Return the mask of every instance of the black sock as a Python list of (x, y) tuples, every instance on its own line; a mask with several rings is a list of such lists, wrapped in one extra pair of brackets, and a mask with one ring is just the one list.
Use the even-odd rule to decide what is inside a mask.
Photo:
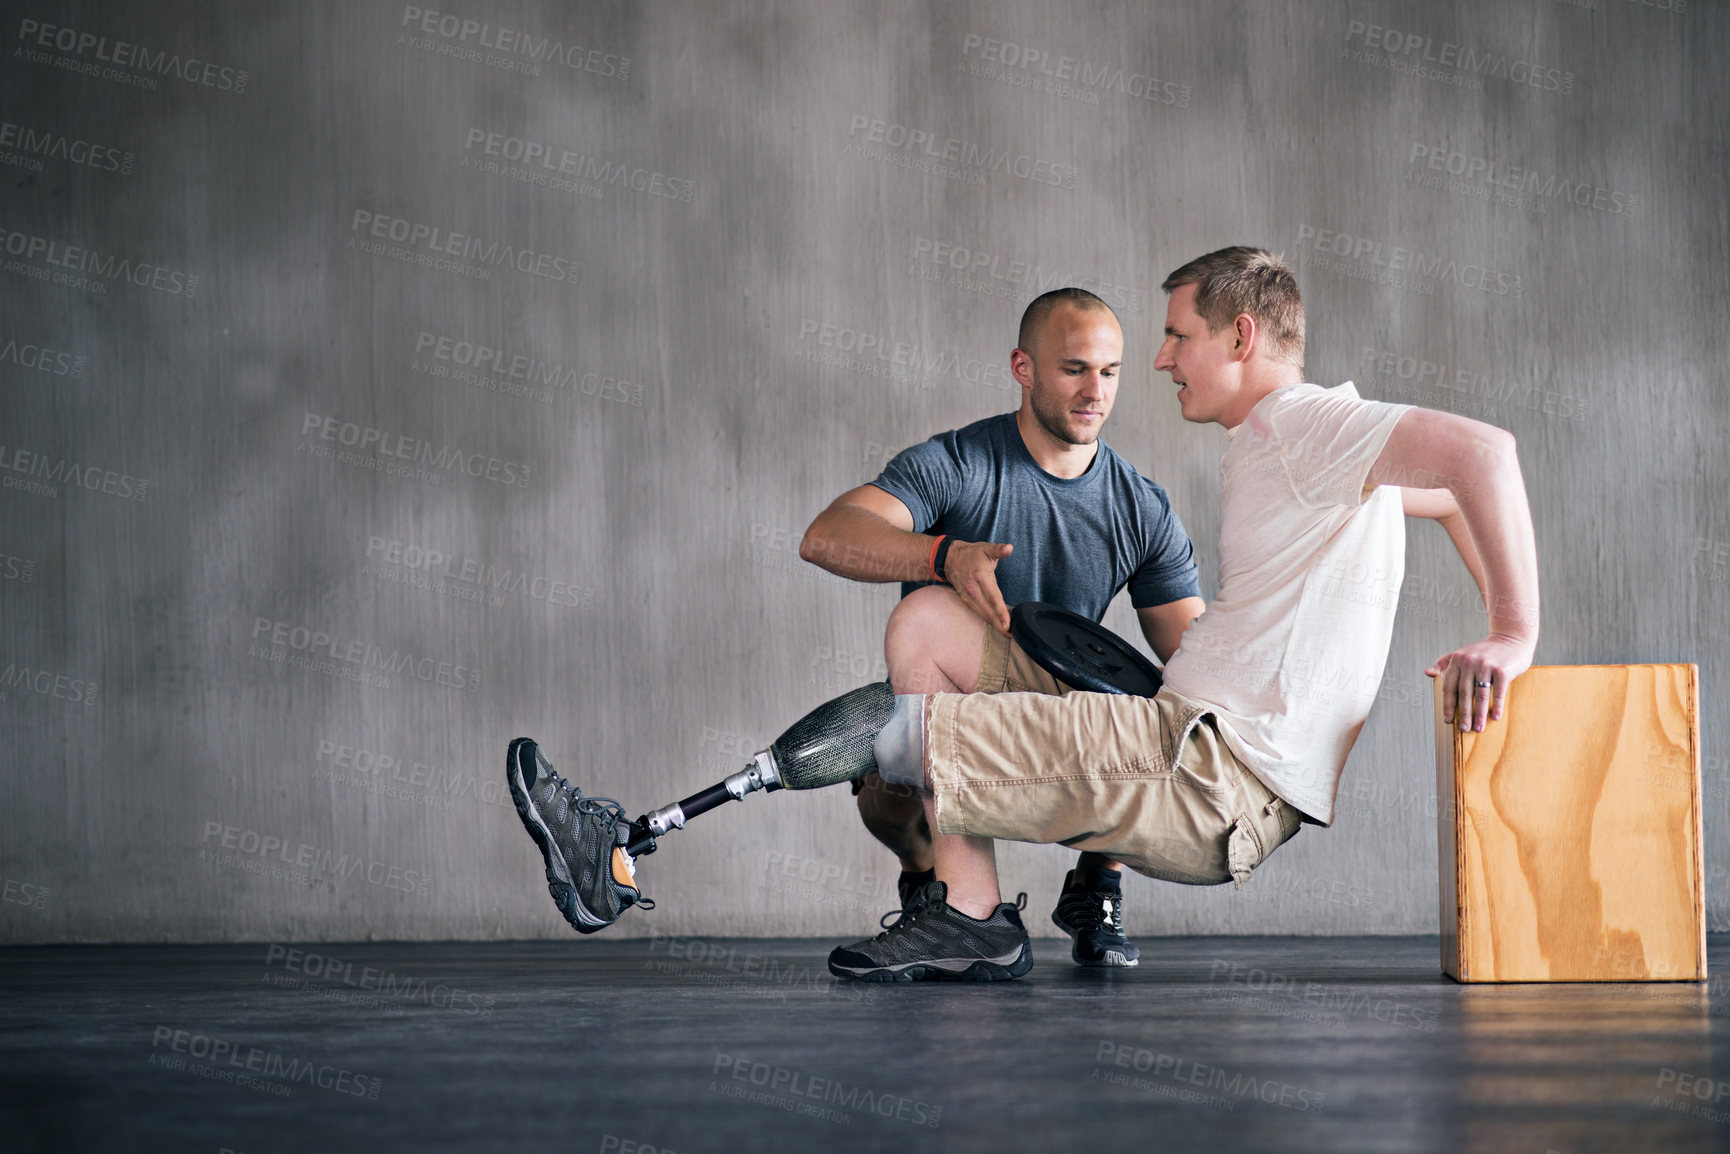
[(934, 867), (923, 871), (912, 871), (902, 870), (900, 875), (899, 886), (903, 888), (914, 884), (921, 889), (928, 884), (937, 880)]
[(1077, 879), (1090, 890), (1121, 890), (1120, 872), (1103, 864), (1108, 860), (1101, 855), (1085, 851), (1078, 860), (1076, 869)]

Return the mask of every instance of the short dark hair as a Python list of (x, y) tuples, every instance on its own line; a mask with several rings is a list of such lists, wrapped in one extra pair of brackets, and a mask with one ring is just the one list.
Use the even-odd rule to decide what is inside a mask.
[(1305, 348), (1305, 314), (1295, 275), (1281, 258), (1264, 249), (1234, 245), (1205, 255), (1182, 266), (1167, 277), (1161, 287), (1168, 294), (1187, 284), (1198, 284), (1194, 307), (1208, 325), (1210, 333), (1216, 333), (1244, 313), (1253, 317), (1267, 343), (1266, 350), (1271, 359), (1302, 367)]
[(1018, 336), (1018, 347), (1031, 355), (1033, 339), (1049, 314), (1060, 304), (1069, 304), (1081, 310), (1103, 309), (1116, 317), (1115, 313), (1104, 300), (1087, 290), (1071, 286), (1048, 291), (1033, 300), (1027, 307), (1021, 320)]

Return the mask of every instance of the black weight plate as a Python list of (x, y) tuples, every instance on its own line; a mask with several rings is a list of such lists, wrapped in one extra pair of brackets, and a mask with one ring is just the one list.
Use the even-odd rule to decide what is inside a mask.
[(1011, 611), (1011, 634), (1024, 651), (1051, 674), (1079, 690), (1150, 697), (1158, 693), (1163, 681), (1161, 670), (1128, 643), (1104, 627), (1052, 604), (1025, 601)]

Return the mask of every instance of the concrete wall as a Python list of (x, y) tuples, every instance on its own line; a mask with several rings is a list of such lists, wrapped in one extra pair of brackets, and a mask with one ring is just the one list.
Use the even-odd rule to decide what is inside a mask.
[[(520, 3), (203, 5), (4, 2), (0, 97), (0, 708), (7, 804), (0, 811), (0, 941), (566, 937), (501, 784), (506, 741), (532, 733), (581, 784), (641, 812), (729, 772), (812, 704), (881, 673), (881, 629), (896, 593), (829, 578), (795, 555), (808, 519), (903, 445), (1017, 403), (1005, 366), (1020, 309), (1043, 288), (1084, 283), (1122, 310), (1128, 365), (1107, 441), (1172, 492), (1214, 585), (1219, 430), (1183, 425), (1167, 379), (1151, 370), (1166, 271), (1224, 243), (1263, 242), (1294, 261), (1309, 302), (1311, 379), (1480, 417), (1518, 434), (1543, 564), (1543, 663), (1695, 661), (1701, 666), (1712, 928), (1730, 928), (1723, 750), (1730, 602), (1730, 419), (1719, 338), (1727, 308), (1723, 61), (1730, 57), (1730, 12), (1700, 0), (1275, 3)], [(1436, 875), (1426, 663), (1483, 629), (1466, 572), (1434, 525), (1419, 525), (1381, 700), (1352, 756), (1335, 829), (1305, 832), (1240, 893), (1132, 881), (1127, 905), (1135, 932), (1434, 932)], [(643, 870), (659, 912), (628, 915), (614, 933), (843, 934), (865, 931), (894, 902), (892, 865), (837, 791), (759, 799), (677, 836)], [(1008, 892), (1028, 889), (1041, 926), (1069, 854), (1014, 845), (1001, 853)], [(1107, 624), (1134, 630), (1121, 600)]]

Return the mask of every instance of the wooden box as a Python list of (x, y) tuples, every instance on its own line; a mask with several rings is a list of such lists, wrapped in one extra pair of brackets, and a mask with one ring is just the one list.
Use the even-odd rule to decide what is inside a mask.
[(1460, 982), (1704, 980), (1706, 968), (1701, 784), (1699, 764), (1697, 666), (1659, 665), (1534, 667), (1514, 681), (1502, 722), (1490, 721), (1482, 733), (1464, 733), (1442, 722), (1440, 677), (1435, 682), (1435, 704), (1442, 969)]

